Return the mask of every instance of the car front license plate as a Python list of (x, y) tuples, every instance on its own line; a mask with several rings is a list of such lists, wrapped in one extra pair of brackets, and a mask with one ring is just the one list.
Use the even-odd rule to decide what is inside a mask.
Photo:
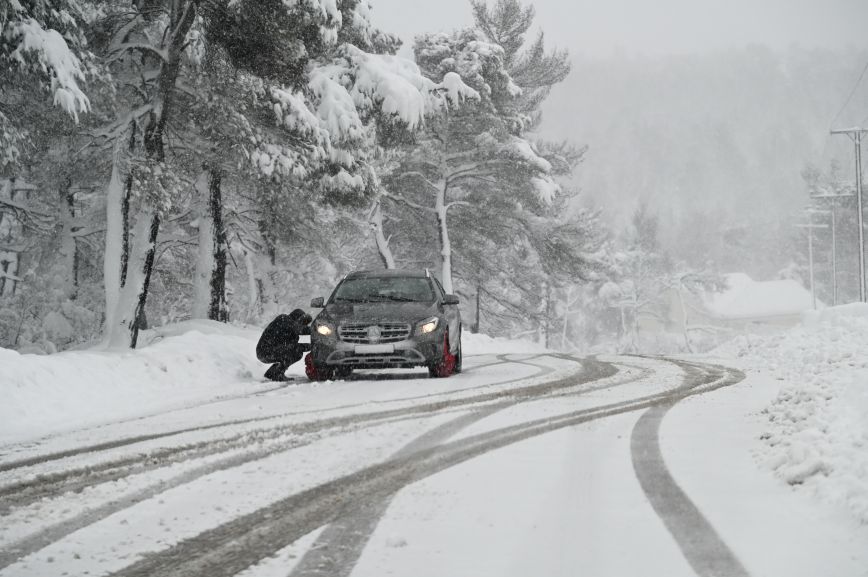
[(355, 345), (355, 354), (375, 354), (394, 353), (394, 344), (372, 344), (370, 345)]

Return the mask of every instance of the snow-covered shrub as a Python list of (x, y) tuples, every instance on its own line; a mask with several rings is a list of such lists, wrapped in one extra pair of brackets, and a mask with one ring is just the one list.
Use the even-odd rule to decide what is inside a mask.
[(726, 352), (738, 354), (785, 381), (778, 396), (764, 412), (768, 420), (763, 439), (765, 443), (764, 461), (783, 481), (810, 491), (825, 500), (844, 505), (863, 523), (868, 523), (868, 382), (868, 306), (859, 304), (833, 308), (807, 317), (803, 325), (780, 335), (740, 337), (726, 347)]

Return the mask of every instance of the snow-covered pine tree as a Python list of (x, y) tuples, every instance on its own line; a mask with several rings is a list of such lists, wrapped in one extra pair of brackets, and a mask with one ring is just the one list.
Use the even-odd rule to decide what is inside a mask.
[[(372, 27), (369, 20), (370, 5), (366, 2), (345, 2), (340, 4), (340, 16), (334, 43), (322, 43), (317, 51), (308, 51), (304, 77), (279, 85), (269, 78), (264, 79), (262, 100), (271, 104), (274, 115), (270, 125), (260, 122), (255, 125), (255, 145), (250, 152), (250, 159), (260, 172), (266, 194), (261, 197), (260, 230), (271, 239), (290, 239), (300, 235), (317, 241), (307, 243), (308, 249), (316, 251), (329, 242), (321, 225), (295, 216), (320, 213), (327, 207), (339, 212), (376, 206), (380, 182), (375, 167), (396, 136), (410, 133), (421, 126), (426, 116), (476, 94), (454, 74), (447, 75), (442, 82), (435, 82), (425, 77), (415, 63), (396, 55), (398, 41)], [(249, 64), (251, 71), (260, 65), (258, 60)], [(283, 213), (290, 218), (274, 218)]]
[(503, 48), (484, 40), (480, 31), (470, 29), (449, 34), (424, 35), (417, 38), (415, 52), (417, 62), (428, 77), (442, 84), (448, 84), (451, 78), (460, 77), (475, 91), (475, 98), (459, 108), (445, 109), (436, 117), (430, 119), (400, 162), (400, 166), (390, 178), (391, 200), (429, 212), (437, 224), (439, 263), (444, 288), (450, 292), (454, 290), (449, 214), (453, 208), (468, 204), (464, 198), (469, 188), (468, 184), (475, 181), (502, 182), (513, 180), (526, 183), (532, 187), (540, 202), (547, 203), (553, 199), (558, 188), (551, 176), (551, 164), (540, 156), (531, 143), (520, 136), (524, 118), (509, 105), (521, 92), (504, 68)]
[(8, 171), (13, 163), (17, 162), (29, 146), (34, 95), (47, 94), (52, 103), (77, 120), (80, 114), (89, 111), (90, 101), (82, 88), (91, 61), (84, 30), (86, 24), (81, 3), (71, 0), (31, 0), (26, 2), (5, 2), (0, 9), (0, 96), (0, 161), (0, 171)]
[(475, 24), (485, 35), (487, 39), (503, 48), (505, 66), (513, 80), (521, 89), (521, 94), (513, 101), (513, 105), (529, 122), (524, 129), (531, 129), (541, 121), (540, 107), (549, 94), (553, 86), (563, 81), (571, 70), (568, 51), (564, 50), (546, 51), (544, 33), (540, 31), (533, 42), (527, 46), (525, 36), (533, 24), (535, 13), (533, 5), (524, 5), (518, 0), (496, 0), (492, 7), (486, 0), (471, 0)]

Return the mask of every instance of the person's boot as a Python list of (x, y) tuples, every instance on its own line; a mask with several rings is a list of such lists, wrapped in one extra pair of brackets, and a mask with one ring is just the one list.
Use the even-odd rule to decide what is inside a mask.
[(282, 363), (275, 363), (267, 370), (264, 376), (268, 379), (272, 381), (280, 382), (289, 380), (284, 374), (287, 367)]

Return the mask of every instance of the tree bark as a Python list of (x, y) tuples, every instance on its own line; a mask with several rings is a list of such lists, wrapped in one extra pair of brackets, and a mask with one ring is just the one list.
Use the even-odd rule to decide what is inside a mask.
[(144, 277), (141, 289), (138, 294), (138, 299), (132, 325), (130, 332), (130, 348), (136, 348), (140, 329), (147, 328), (147, 324), (145, 310), (148, 293), (148, 289), (153, 269), (156, 251), (156, 243), (159, 231), (160, 223), (160, 216), (156, 211), (150, 220), (150, 226), (146, 251), (144, 261)]
[(251, 322), (259, 318), (262, 313), (260, 303), (261, 303), (260, 292), (260, 284), (257, 279), (253, 253), (249, 248), (244, 248), (245, 267), (247, 272), (249, 297), (248, 310), (246, 318), (247, 322)]
[[(145, 126), (143, 143), (147, 157), (152, 163), (162, 164), (165, 160), (164, 139), (165, 130), (171, 116), (176, 84), (179, 75), (184, 45), (197, 13), (197, 2), (193, 0), (173, 0), (168, 23), (168, 41), (165, 52), (166, 59), (161, 66), (157, 84), (157, 92), (153, 100), (153, 109)], [(156, 242), (159, 232), (161, 217), (158, 208), (146, 200), (139, 216), (140, 221), (146, 218), (150, 221), (144, 232), (147, 240), (141, 237), (134, 240), (142, 249), (136, 252), (137, 260), (132, 263), (141, 267), (135, 276), (137, 282), (133, 284), (127, 283), (123, 292), (131, 291), (136, 295), (135, 299), (121, 298), (121, 305), (129, 305), (135, 301), (135, 311), (131, 318), (126, 318), (126, 311), (120, 316), (130, 332), (129, 344), (132, 349), (137, 346), (139, 330), (145, 319), (145, 312), (156, 251)], [(140, 223), (136, 225), (140, 230), (145, 223)]]
[(452, 294), (454, 291), (452, 275), (452, 253), (447, 222), (447, 207), (446, 200), (448, 189), (447, 179), (444, 177), (437, 190), (435, 204), (435, 210), (438, 222), (439, 240), (440, 248), (442, 284), (444, 289), (447, 294)]
[(65, 298), (73, 300), (77, 297), (78, 287), (78, 256), (77, 245), (74, 233), (74, 221), (75, 217), (74, 194), (72, 190), (70, 178), (66, 178), (59, 193), (61, 202), (60, 241), (59, 251), (64, 263), (64, 270), (65, 274), (63, 290)]
[(226, 295), (227, 240), (223, 218), (222, 177), (219, 169), (212, 169), (210, 185), (210, 208), (213, 228), (215, 268), (211, 280), (211, 304), (209, 312), (209, 319), (221, 322), (228, 322), (229, 318)]
[(369, 214), (369, 223), (374, 233), (375, 240), (379, 255), (383, 264), (386, 269), (396, 269), (394, 256), (389, 245), (389, 240), (385, 235), (383, 228), (383, 220), (381, 199), (377, 198)]
[(129, 236), (124, 230), (124, 196), (125, 184), (122, 180), (120, 150), (116, 149), (114, 153), (111, 176), (106, 191), (106, 227), (103, 269), (103, 277), (105, 296), (105, 325), (104, 329), (106, 342), (114, 341), (114, 334), (117, 329), (117, 316), (121, 289), (126, 276), (122, 265), (125, 240)]
[(476, 302), (475, 320), (471, 330), (472, 333), (477, 334), (480, 332), (481, 320), (481, 286), (479, 284), (477, 287), (475, 300)]
[[(203, 174), (197, 182), (197, 189), (200, 195), (199, 234), (199, 255), (195, 277), (193, 318), (205, 318), (222, 322), (228, 321), (228, 312), (225, 291), (225, 279), (227, 259), (225, 231), (224, 227), (221, 183), (222, 176), (218, 168), (211, 168)], [(204, 182), (207, 178), (207, 188)]]

